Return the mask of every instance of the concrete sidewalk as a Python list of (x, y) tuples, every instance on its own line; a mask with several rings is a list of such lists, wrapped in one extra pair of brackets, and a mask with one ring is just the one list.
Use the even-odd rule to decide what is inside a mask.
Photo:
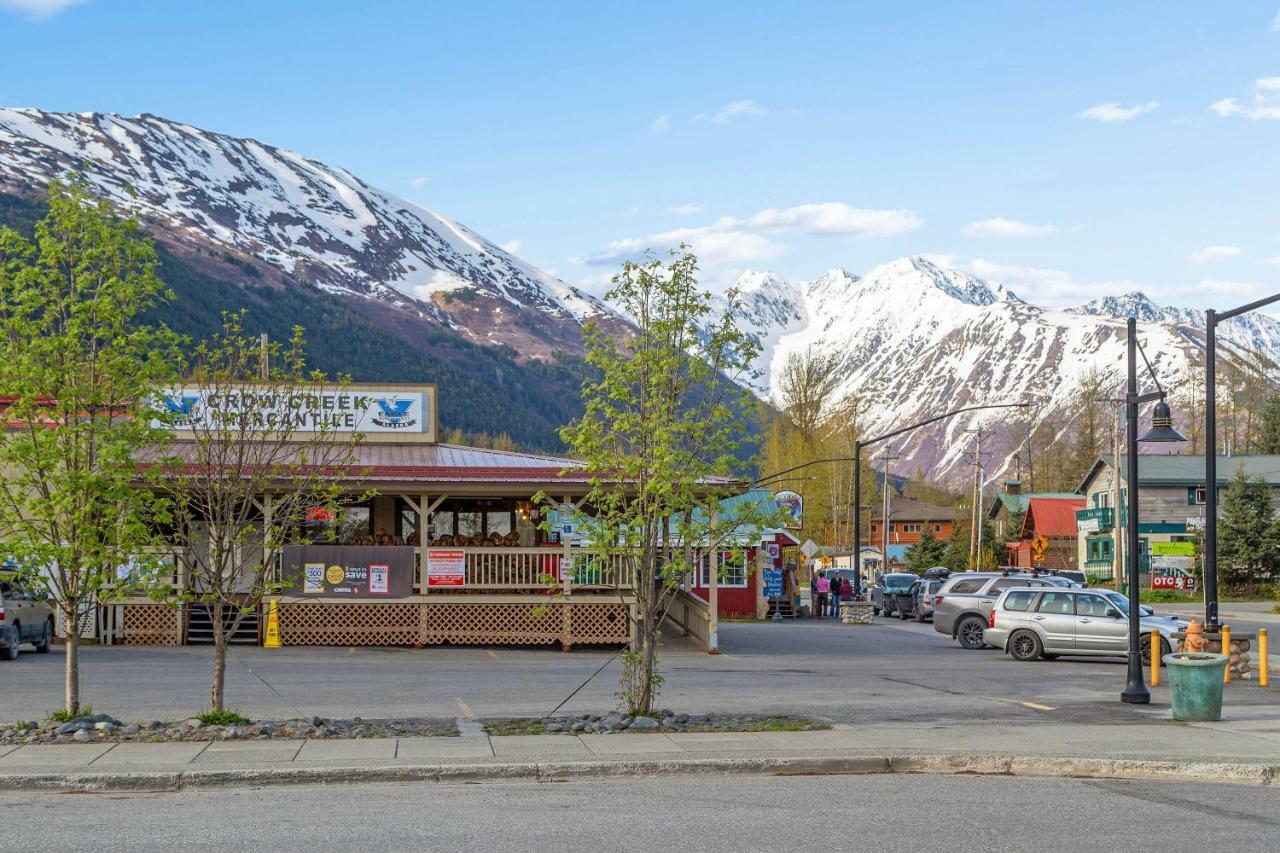
[(566, 736), (487, 736), (311, 741), (221, 741), (206, 743), (103, 743), (0, 747), (0, 790), (37, 789), (74, 791), (167, 790), (196, 787), (421, 780), (426, 781), (544, 780), (580, 776), (637, 776), (696, 773), (811, 773), (948, 772), (1176, 779), (1280, 784), (1280, 713), (1260, 707), (1249, 716), (1213, 724), (1186, 724), (1164, 721), (1114, 725), (871, 725), (812, 732), (625, 734)]

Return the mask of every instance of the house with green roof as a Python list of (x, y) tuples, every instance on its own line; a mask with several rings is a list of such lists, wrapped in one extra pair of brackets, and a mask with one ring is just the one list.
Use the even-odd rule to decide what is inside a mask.
[(993, 524), (997, 539), (1002, 542), (1008, 542), (1019, 538), (1022, 526), (1022, 519), (1026, 512), (1031, 498), (1049, 498), (1072, 499), (1079, 497), (1077, 493), (1042, 492), (1023, 493), (1021, 481), (1011, 480), (1004, 483), (1004, 490), (996, 495), (987, 510), (987, 517)]
[[(1184, 543), (1173, 548), (1162, 544), (1155, 550), (1169, 553), (1190, 551), (1204, 522), (1206, 489), (1204, 477), (1205, 459), (1204, 454), (1184, 455), (1138, 454), (1140, 569), (1147, 572), (1153, 547), (1159, 543)], [(1098, 457), (1076, 490), (1086, 500), (1086, 508), (1076, 513), (1080, 565), (1088, 572), (1105, 577), (1112, 577), (1115, 555), (1115, 529), (1118, 524), (1122, 531), (1127, 522), (1127, 490), (1125, 457), (1121, 456), (1118, 471), (1111, 453)], [(1272, 503), (1280, 510), (1280, 455), (1221, 456), (1217, 457), (1218, 495), (1242, 469), (1249, 478), (1260, 477), (1272, 487)], [(1116, 503), (1117, 485), (1119, 494), (1119, 511), (1117, 520)]]

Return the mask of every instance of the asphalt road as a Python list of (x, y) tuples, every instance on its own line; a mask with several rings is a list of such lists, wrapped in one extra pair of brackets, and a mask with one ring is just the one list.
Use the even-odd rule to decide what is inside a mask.
[[(791, 623), (729, 623), (721, 626), (723, 654), (712, 656), (675, 642), (663, 653), (661, 706), (687, 712), (788, 712), (814, 715), (840, 722), (1002, 721), (1083, 722), (1131, 721), (1145, 712), (1116, 702), (1125, 674), (1122, 659), (1062, 659), (1053, 662), (1019, 663), (996, 651), (967, 652), (927, 624), (880, 619), (874, 626), (846, 626), (823, 621)], [(430, 647), (425, 649), (292, 647), (277, 650), (234, 647), (228, 672), (227, 705), (257, 719), (313, 715), (368, 718), (406, 716), (485, 717), (545, 714), (587, 682), (563, 708), (567, 713), (613, 709), (620, 668), (611, 651), (576, 649), (570, 652), (519, 648)], [(206, 706), (211, 658), (209, 647), (88, 647), (82, 650), (83, 698), (96, 709), (127, 720), (180, 719)], [(0, 662), (0, 721), (40, 718), (61, 703), (62, 653), (47, 655), (23, 654), (16, 662)], [(1244, 683), (1229, 686), (1228, 703), (1275, 702), (1275, 693)], [(1168, 701), (1165, 687), (1154, 690), (1155, 708)]]
[(1274, 792), (1263, 788), (1160, 783), (948, 776), (847, 776), (843, 777), (699, 777), (581, 783), (280, 788), (123, 796), (37, 794), (0, 796), (7, 846), (30, 850), (378, 850), (559, 851), (644, 850), (750, 851), (800, 850), (874, 850), (878, 853), (964, 848), (985, 851), (1114, 851), (1121, 849), (1177, 851), (1224, 850), (1245, 852), (1272, 850), (1280, 831)]

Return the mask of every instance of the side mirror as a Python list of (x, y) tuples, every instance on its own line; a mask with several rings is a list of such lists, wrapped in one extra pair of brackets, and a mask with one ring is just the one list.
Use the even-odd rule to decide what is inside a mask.
[(1114, 619), (1121, 618), (1122, 615), (1118, 609), (1112, 608), (1108, 608), (1107, 612), (1107, 616)]

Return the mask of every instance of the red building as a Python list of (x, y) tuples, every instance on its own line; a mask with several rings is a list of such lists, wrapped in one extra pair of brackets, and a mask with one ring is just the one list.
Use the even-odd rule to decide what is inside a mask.
[(1030, 496), (1018, 541), (1006, 543), (1008, 563), (1016, 567), (1077, 570), (1077, 536), (1075, 511), (1085, 508), (1085, 498), (1044, 497)]

